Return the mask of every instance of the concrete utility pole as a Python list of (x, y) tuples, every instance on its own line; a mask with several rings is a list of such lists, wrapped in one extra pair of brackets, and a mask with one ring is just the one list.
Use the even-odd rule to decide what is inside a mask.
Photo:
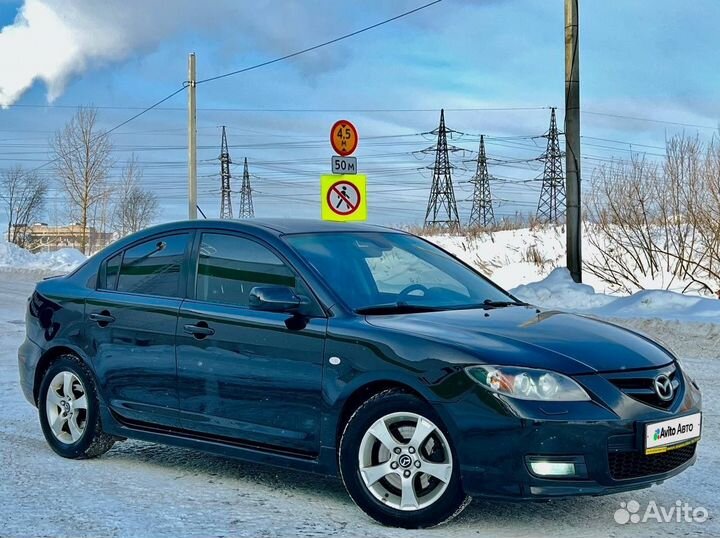
[(579, 67), (580, 60), (579, 41), (579, 0), (565, 0), (565, 61), (566, 81), (565, 114), (566, 164), (566, 188), (567, 266), (575, 282), (582, 282), (581, 219), (581, 159), (580, 136), (580, 90)]
[(188, 219), (197, 219), (197, 135), (196, 122), (197, 118), (196, 111), (196, 62), (195, 53), (190, 53), (188, 61), (188, 168)]

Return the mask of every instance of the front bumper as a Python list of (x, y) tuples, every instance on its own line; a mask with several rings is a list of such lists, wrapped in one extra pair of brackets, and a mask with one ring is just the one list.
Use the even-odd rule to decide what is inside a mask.
[[(520, 425), (515, 431), (509, 430), (495, 438), (501, 450), (495, 452), (494, 457), (478, 457), (479, 453), (470, 449), (471, 444), (482, 444), (477, 440), (473, 443), (472, 436), (463, 441), (463, 453), (460, 457), (462, 480), (467, 493), (472, 496), (531, 498), (538, 499), (582, 495), (600, 495), (644, 488), (659, 483), (681, 472), (695, 463), (696, 457), (694, 446), (678, 449), (677, 465), (664, 472), (649, 471), (639, 476), (617, 479), (617, 460), (641, 461), (645, 458), (666, 458), (675, 451), (645, 457), (637, 442), (634, 421), (620, 421), (615, 423), (562, 423), (546, 422)], [(527, 464), (527, 456), (578, 456), (583, 458), (587, 469), (587, 479), (564, 478), (542, 478), (531, 474)], [(642, 471), (643, 465), (639, 463), (638, 468)]]
[[(600, 376), (580, 380), (593, 396), (593, 402), (551, 403), (510, 401), (478, 389), (458, 402), (446, 405), (444, 410), (456, 430), (452, 432), (460, 465), (463, 486), (468, 495), (477, 496), (522, 499), (542, 499), (583, 495), (602, 495), (644, 488), (661, 482), (680, 473), (696, 462), (695, 444), (647, 457), (644, 453), (644, 424), (698, 412), (702, 409), (700, 393), (685, 375), (675, 401), (666, 409), (659, 409), (633, 399), (619, 391)], [(585, 464), (583, 478), (540, 478), (530, 471), (528, 458), (533, 456), (563, 458), (576, 457)]]

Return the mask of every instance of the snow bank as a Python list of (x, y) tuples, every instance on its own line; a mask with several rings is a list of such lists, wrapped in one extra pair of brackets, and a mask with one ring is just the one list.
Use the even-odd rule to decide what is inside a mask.
[(49, 271), (61, 273), (69, 272), (83, 262), (86, 258), (81, 252), (76, 249), (68, 248), (61, 249), (57, 251), (34, 254), (11, 243), (5, 242), (0, 242), (0, 269), (6, 270), (11, 269)]
[(720, 300), (703, 298), (696, 296), (683, 295), (675, 292), (660, 290), (644, 290), (627, 297), (618, 297), (596, 292), (593, 287), (586, 284), (575, 284), (566, 268), (556, 268), (544, 279), (538, 282), (519, 286), (511, 290), (512, 294), (524, 301), (541, 307), (586, 313), (608, 318), (646, 318), (720, 324)]
[(535, 305), (550, 308), (580, 310), (589, 310), (604, 307), (617, 299), (601, 293), (596, 293), (592, 286), (585, 284), (578, 284), (573, 281), (568, 270), (564, 268), (556, 268), (545, 278), (537, 282), (526, 284), (513, 288), (510, 292), (522, 300)]

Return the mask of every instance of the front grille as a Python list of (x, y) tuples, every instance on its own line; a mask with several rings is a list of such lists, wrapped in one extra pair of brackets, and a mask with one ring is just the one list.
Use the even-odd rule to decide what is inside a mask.
[[(652, 369), (617, 373), (604, 375), (606, 378), (625, 394), (636, 400), (652, 406), (664, 409), (670, 407), (675, 400), (680, 389), (680, 377), (679, 372), (673, 363), (672, 365), (658, 369)], [(665, 402), (660, 398), (655, 390), (654, 383), (655, 378), (662, 374), (668, 375), (673, 388), (673, 398)]]
[(657, 454), (646, 455), (640, 452), (621, 452), (609, 453), (609, 467), (612, 478), (618, 480), (642, 477), (669, 472), (691, 459), (695, 453), (697, 442), (693, 444), (680, 448)]

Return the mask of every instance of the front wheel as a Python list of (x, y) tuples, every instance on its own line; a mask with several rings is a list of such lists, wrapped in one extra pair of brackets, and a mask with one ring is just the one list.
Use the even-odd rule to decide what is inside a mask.
[(50, 365), (44, 376), (40, 388), (38, 406), (41, 425), (45, 438), (52, 449), (62, 457), (77, 459), (97, 457), (108, 451), (114, 443), (115, 438), (103, 432), (101, 427), (99, 403), (92, 373), (79, 359), (71, 355), (64, 355)]
[(372, 397), (355, 412), (347, 424), (340, 443), (340, 467), (343, 480), (350, 495), (358, 506), (370, 516), (382, 524), (407, 528), (430, 527), (444, 522), (458, 514), (471, 500), (463, 493), (459, 475), (459, 466), (448, 436), (435, 412), (429, 405), (410, 394), (391, 389)]

